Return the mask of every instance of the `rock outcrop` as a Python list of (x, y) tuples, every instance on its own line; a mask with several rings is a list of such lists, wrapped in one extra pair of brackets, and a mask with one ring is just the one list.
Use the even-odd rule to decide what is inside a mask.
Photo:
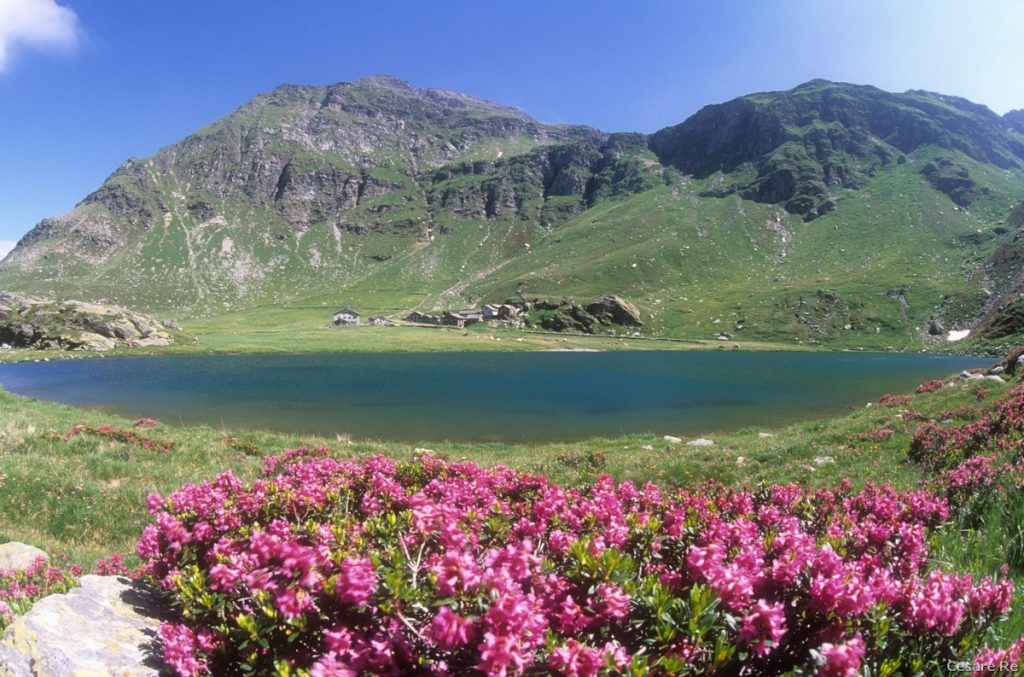
[(16, 570), (21, 569), (25, 569), (32, 565), (39, 558), (48, 559), (48, 555), (43, 551), (33, 546), (17, 542), (11, 542), (0, 545), (0, 569)]
[(51, 595), (37, 602), (30, 611), (8, 627), (0, 641), (0, 677), (65, 677), (81, 675), (100, 675), (114, 677), (155, 677), (162, 673), (156, 645), (157, 631), (162, 620), (161, 605), (152, 592), (140, 584), (122, 577), (88, 575), (81, 578), (81, 585), (65, 594)]
[(636, 306), (620, 297), (612, 295), (605, 295), (586, 306), (586, 311), (602, 322), (608, 322), (626, 326), (634, 327), (643, 325), (639, 310)]
[(526, 303), (533, 311), (531, 321), (550, 331), (593, 334), (602, 329), (613, 329), (617, 327), (643, 327), (640, 311), (635, 305), (618, 296), (610, 295), (602, 295), (585, 306), (580, 303), (568, 298), (557, 300), (538, 298)]
[(0, 291), (0, 342), (17, 347), (69, 349), (73, 350), (106, 351), (121, 346), (141, 346), (168, 345), (184, 335), (151, 316), (137, 313), (120, 306), (69, 300), (61, 302)]

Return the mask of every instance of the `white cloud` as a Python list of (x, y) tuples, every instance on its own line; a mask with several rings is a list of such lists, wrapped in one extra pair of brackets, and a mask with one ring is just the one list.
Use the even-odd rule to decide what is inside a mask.
[(16, 242), (7, 240), (0, 240), (0, 260), (15, 247)]
[(58, 5), (55, 0), (0, 0), (0, 72), (5, 71), (9, 65), (13, 51), (20, 47), (44, 50), (66, 51), (75, 47), (79, 39), (79, 29), (78, 18), (74, 11), (69, 8)]

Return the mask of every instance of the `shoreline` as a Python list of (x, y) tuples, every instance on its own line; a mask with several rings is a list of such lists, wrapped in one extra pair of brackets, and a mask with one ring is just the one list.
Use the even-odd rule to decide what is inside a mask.
[(228, 327), (190, 332), (197, 341), (163, 346), (127, 348), (121, 347), (102, 352), (25, 348), (14, 348), (0, 353), (0, 364), (28, 361), (44, 361), (132, 356), (278, 354), (515, 352), (555, 352), (680, 351), (809, 352), (898, 353), (998, 357), (999, 352), (965, 355), (963, 350), (949, 350), (947, 345), (897, 347), (873, 345), (857, 346), (844, 343), (829, 345), (772, 341), (710, 340), (675, 337), (646, 337), (568, 334), (528, 331), (495, 331), (487, 332), (416, 326), (368, 327), (302, 329), (288, 330), (275, 328), (260, 330), (235, 331)]

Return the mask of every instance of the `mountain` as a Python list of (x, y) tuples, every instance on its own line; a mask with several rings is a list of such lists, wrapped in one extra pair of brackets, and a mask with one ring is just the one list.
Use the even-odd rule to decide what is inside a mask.
[(1017, 206), (1024, 198), (1024, 138), (1019, 111), (1002, 117), (964, 99), (922, 91), (893, 94), (871, 87), (815, 80), (788, 91), (755, 94), (703, 108), (684, 122), (649, 135), (540, 124), (521, 111), (445, 90), (419, 89), (393, 78), (379, 76), (325, 87), (286, 85), (256, 97), (228, 116), (146, 159), (128, 161), (67, 215), (41, 221), (0, 265), (0, 289), (106, 299), (155, 312), (251, 314), (254, 322), (276, 322), (293, 311), (313, 319), (336, 306), (399, 316), (411, 310), (447, 309), (514, 298), (567, 298), (585, 304), (600, 295), (620, 295), (640, 308), (646, 334), (703, 338), (721, 336), (868, 346), (926, 346), (946, 329), (984, 325), (1024, 291), (1024, 285), (1001, 284), (1014, 264)]
[(1003, 116), (1005, 121), (1017, 132), (1024, 133), (1024, 110), (1014, 110), (1007, 113)]
[[(719, 197), (735, 193), (758, 202), (782, 203), (789, 212), (806, 215), (807, 221), (835, 209), (835, 189), (860, 189), (878, 170), (906, 160), (906, 155), (926, 146), (964, 155), (976, 162), (1020, 170), (1024, 157), (1024, 140), (1006, 132), (1007, 123), (987, 108), (960, 98), (920, 91), (893, 94), (868, 86), (839, 85), (816, 79), (787, 92), (758, 93), (723, 104), (708, 106), (681, 124), (653, 134), (650, 145), (660, 159), (702, 179), (719, 172), (731, 176), (706, 194)], [(947, 160), (922, 166), (921, 173), (960, 206), (969, 206), (980, 190), (957, 162)]]

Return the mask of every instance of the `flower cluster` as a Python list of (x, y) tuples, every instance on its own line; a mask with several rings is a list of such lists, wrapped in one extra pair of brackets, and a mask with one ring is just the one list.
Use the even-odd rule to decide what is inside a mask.
[[(166, 453), (173, 449), (175, 442), (152, 437), (130, 428), (121, 428), (111, 425), (92, 426), (81, 424), (70, 428), (60, 439), (66, 442), (77, 436), (85, 434), (115, 440), (126, 444), (159, 451)], [(133, 424), (137, 427), (151, 427), (148, 422), (153, 419), (140, 419)]]
[(896, 406), (904, 406), (910, 403), (912, 399), (912, 395), (897, 395), (889, 393), (885, 393), (879, 398), (878, 403), (883, 406), (895, 407)]
[(989, 508), (997, 505), (1004, 511), (1010, 510), (1015, 503), (1020, 500), (1024, 486), (1024, 460), (1009, 462), (1001, 459), (999, 454), (974, 456), (925, 484), (936, 493), (945, 496), (950, 507), (956, 511), (961, 522), (966, 526), (976, 527)]
[(974, 420), (978, 414), (977, 409), (967, 406), (961, 406), (943, 410), (937, 415), (936, 419), (940, 421), (945, 421), (962, 420), (967, 421)]
[[(935, 423), (925, 423), (913, 435), (908, 453), (911, 460), (936, 469), (945, 469), (954, 467), (967, 458), (989, 450), (1005, 450), (1024, 435), (1024, 386), (1017, 386), (1006, 397), (980, 413), (964, 414), (973, 420), (963, 425), (948, 427)], [(943, 412), (952, 415), (958, 412)]]
[(67, 567), (49, 564), (44, 557), (39, 557), (26, 569), (0, 569), (0, 632), (14, 620), (15, 616), (22, 614), (30, 608), (34, 602), (50, 594), (65, 592), (77, 584), (77, 579), (83, 571), (77, 564)]
[(886, 440), (892, 437), (895, 433), (894, 429), (887, 428), (883, 428), (870, 432), (864, 432), (858, 433), (852, 438), (859, 441), (873, 441)]
[(93, 574), (99, 575), (134, 576), (133, 572), (129, 570), (124, 562), (124, 556), (120, 553), (113, 553), (107, 557), (99, 559), (95, 564), (92, 571)]
[(986, 646), (978, 653), (974, 660), (956, 667), (964, 667), (964, 672), (970, 671), (976, 675), (997, 675), (1001, 677), (1008, 677), (1019, 674), (1021, 666), (1024, 665), (1024, 637), (1023, 637), (1006, 649), (992, 649)]
[(915, 388), (915, 393), (920, 394), (932, 392), (941, 389), (944, 385), (944, 381), (936, 379), (927, 382), (920, 385)]
[(951, 660), (971, 660), (993, 622), (1008, 609), (1013, 586), (1006, 580), (982, 579), (934, 568), (929, 559), (929, 538), (950, 517), (946, 500), (926, 491), (900, 492), (885, 486), (809, 491), (779, 484), (741, 492), (716, 485), (669, 491), (650, 483), (642, 487), (603, 476), (588, 489), (572, 489), (508, 469), (444, 462), (427, 453), (414, 463), (378, 457), (358, 463), (336, 460), (321, 450), (302, 449), (268, 460), (265, 478), (246, 487), (230, 473), (148, 501), (154, 519), (137, 544), (147, 577), (173, 601), (181, 616), (161, 629), (164, 661), (178, 675), (222, 674), (229, 668), (255, 674), (516, 674), (544, 672), (590, 676), (618, 671), (694, 674), (783, 674), (856, 675), (860, 670), (929, 673)]

